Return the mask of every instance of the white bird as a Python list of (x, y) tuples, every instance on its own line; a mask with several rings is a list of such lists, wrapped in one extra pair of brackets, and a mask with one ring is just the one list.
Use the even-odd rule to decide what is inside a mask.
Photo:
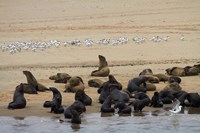
[(182, 107), (180, 104), (180, 101), (178, 99), (175, 99), (174, 103), (173, 101), (173, 108), (170, 110), (169, 111), (173, 113), (179, 113), (181, 111)]
[(184, 35), (181, 35), (180, 40), (183, 41), (184, 41)]

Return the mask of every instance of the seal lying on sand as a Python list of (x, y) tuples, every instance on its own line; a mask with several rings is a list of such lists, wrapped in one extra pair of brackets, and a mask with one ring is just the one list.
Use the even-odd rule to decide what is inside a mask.
[(110, 72), (110, 70), (108, 66), (108, 64), (105, 57), (101, 55), (99, 55), (99, 69), (94, 71), (92, 71), (91, 76), (104, 77), (108, 76)]
[(115, 112), (115, 109), (111, 107), (112, 103), (112, 100), (110, 95), (108, 96), (107, 97), (103, 103), (101, 107), (101, 112), (104, 113), (111, 113)]
[[(139, 77), (134, 78), (130, 80), (129, 79), (127, 90), (131, 93), (136, 92), (134, 91), (139, 92), (146, 92), (147, 91), (146, 86), (146, 81), (149, 79), (147, 77), (141, 76)], [(143, 84), (143, 87), (139, 86)]]
[(50, 89), (53, 93), (53, 96), (52, 101), (44, 101), (46, 102), (42, 105), (45, 107), (51, 107), (51, 112), (53, 112), (57, 114), (63, 113), (64, 111), (64, 109), (62, 105), (62, 96), (60, 92), (54, 87), (50, 87)]
[(200, 74), (199, 73), (199, 69), (196, 67), (191, 66), (187, 66), (184, 68), (186, 75), (187, 76), (192, 76)]
[(72, 105), (67, 108), (66, 109), (64, 112), (65, 119), (66, 118), (72, 118), (72, 114), (71, 110), (75, 110), (80, 114), (86, 111), (85, 105), (80, 101), (78, 100), (76, 100)]
[(18, 109), (25, 108), (26, 104), (26, 100), (24, 96), (24, 91), (22, 82), (15, 90), (13, 98), (13, 101), (9, 103), (8, 108), (9, 109)]
[(77, 92), (76, 90), (75, 96), (75, 100), (79, 100), (80, 101), (84, 104), (85, 104), (85, 106), (93, 104), (92, 103), (92, 99), (83, 91), (85, 90), (78, 90)]
[(88, 86), (93, 87), (100, 88), (103, 84), (104, 82), (102, 80), (98, 79), (92, 79), (88, 81)]
[(85, 88), (83, 81), (81, 77), (75, 76), (76, 77), (71, 77), (67, 83), (66, 83), (65, 87), (65, 91), (63, 92), (75, 92), (79, 90), (84, 90)]
[(186, 76), (186, 74), (184, 68), (178, 67), (171, 67), (173, 68), (169, 68), (164, 71), (166, 71), (168, 75), (179, 76)]
[(49, 92), (49, 89), (43, 85), (37, 82), (36, 78), (34, 77), (30, 71), (23, 71), (23, 73), (26, 77), (27, 79), (27, 83), (32, 86), (38, 91), (43, 91), (41, 92), (46, 91), (48, 90)]
[(71, 77), (69, 74), (65, 73), (58, 73), (55, 75), (53, 75), (49, 77), (49, 79), (54, 80), (55, 80), (55, 83), (67, 83), (67, 82)]
[(182, 87), (178, 84), (180, 83), (174, 82), (172, 83), (170, 83), (166, 86), (165, 86), (163, 90), (172, 91), (181, 91), (182, 89)]

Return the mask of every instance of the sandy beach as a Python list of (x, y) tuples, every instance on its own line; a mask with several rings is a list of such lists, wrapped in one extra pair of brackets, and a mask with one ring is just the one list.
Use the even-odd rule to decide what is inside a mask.
[[(55, 83), (48, 77), (59, 72), (65, 72), (72, 76), (78, 76), (82, 77), (86, 87), (85, 92), (92, 98), (93, 102), (92, 106), (87, 107), (87, 113), (94, 112), (99, 112), (101, 106), (98, 102), (98, 97), (97, 88), (89, 87), (87, 81), (96, 77), (90, 77), (91, 72), (97, 69), (98, 65), (98, 55), (102, 55), (106, 57), (112, 74), (123, 85), (123, 89), (126, 89), (128, 81), (139, 74), (143, 69), (150, 68), (156, 73), (165, 73), (165, 69), (176, 66), (182, 67), (189, 66), (200, 63), (200, 1), (196, 0), (192, 1), (188, 0), (171, 0), (167, 1), (161, 0), (142, 0), (138, 1), (134, 0), (112, 0), (108, 1), (104, 0), (95, 0), (91, 1), (85, 0), (27, 0), (5, 0), (7, 1), (0, 0), (0, 44), (11, 44), (18, 41), (22, 42), (26, 42), (31, 40), (35, 42), (40, 41), (58, 40), (63, 41), (74, 39), (84, 40), (90, 37), (95, 42), (103, 38), (112, 39), (117, 39), (121, 37), (125, 37), (129, 38), (128, 43), (116, 46), (95, 44), (89, 47), (83, 45), (77, 46), (66, 46), (52, 47), (43, 51), (23, 51), (11, 54), (7, 51), (3, 52), (0, 50), (0, 116), (63, 116), (63, 114), (57, 115), (50, 113), (50, 110), (42, 107), (44, 101), (52, 99), (52, 92), (40, 92), (36, 95), (25, 94), (27, 105), (26, 109), (12, 110), (8, 110), (7, 105), (12, 99), (15, 87), (21, 83), (27, 83), (26, 78), (21, 71), (26, 70), (31, 71), (39, 82), (48, 87), (54, 86), (59, 89), (63, 97), (63, 104), (65, 108), (74, 102), (74, 93), (64, 93), (64, 84)], [(195, 76), (182, 77), (181, 87), (188, 92), (196, 92), (200, 93), (200, 75)], [(148, 40), (154, 36), (164, 37), (169, 36), (169, 40), (156, 43)], [(146, 37), (145, 43), (136, 43), (132, 41), (132, 37)], [(162, 90), (167, 84), (162, 82), (157, 85), (157, 91)], [(108, 81), (107, 77), (98, 79)], [(153, 92), (148, 92), (148, 96), (152, 96)], [(184, 34), (184, 40), (179, 39)]]

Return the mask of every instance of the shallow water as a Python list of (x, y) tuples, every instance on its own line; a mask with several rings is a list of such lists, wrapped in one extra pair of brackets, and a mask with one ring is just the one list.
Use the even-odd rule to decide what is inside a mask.
[(200, 115), (195, 113), (194, 114), (195, 110), (190, 114), (191, 111), (186, 110), (178, 114), (173, 114), (166, 110), (154, 111), (144, 112), (136, 114), (131, 114), (131, 116), (120, 116), (117, 114), (104, 114), (98, 113), (82, 114), (82, 124), (71, 124), (70, 119), (43, 117), (32, 116), (26, 117), (12, 117), (0, 116), (0, 133), (6, 132), (13, 133), (25, 133), (29, 132), (40, 133), (61, 133), (76, 132), (91, 133), (89, 132), (96, 133), (120, 132), (133, 133), (135, 132), (140, 133), (146, 133), (144, 132), (153, 133), (157, 132), (168, 133), (176, 132), (185, 133), (192, 133), (192, 132), (196, 133), (200, 133)]

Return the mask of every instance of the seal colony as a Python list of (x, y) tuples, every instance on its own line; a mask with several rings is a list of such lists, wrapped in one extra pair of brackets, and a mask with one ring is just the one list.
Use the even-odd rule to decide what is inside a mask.
[[(87, 75), (93, 77), (93, 73), (97, 72), (94, 79), (88, 81), (88, 85), (96, 89), (96, 93), (99, 93), (98, 103), (100, 107), (98, 112), (105, 113), (110, 113), (111, 117), (116, 111), (120, 115), (126, 115), (130, 116), (132, 112), (133, 113), (141, 113), (146, 106), (154, 108), (162, 108), (164, 104), (169, 104), (174, 103), (178, 101), (181, 108), (177, 112), (186, 107), (193, 107), (200, 108), (200, 95), (195, 92), (186, 92), (183, 87), (181, 87), (181, 76), (193, 76), (197, 75), (196, 71), (199, 75), (200, 71), (199, 64), (192, 66), (187, 66), (183, 68), (174, 67), (166, 69), (167, 74), (162, 73), (156, 74), (149, 68), (142, 70), (138, 73), (139, 77), (134, 77), (127, 82), (127, 86), (122, 86), (122, 84), (118, 81), (110, 70), (109, 65), (104, 56), (99, 55), (99, 69), (91, 72), (92, 73)], [(48, 79), (58, 81), (54, 83), (63, 84), (63, 92), (68, 93), (74, 93), (74, 102), (70, 105), (66, 107), (66, 106), (62, 104), (62, 93), (55, 87), (51, 87), (47, 88), (36, 80), (36, 79), (30, 71), (24, 70), (23, 73), (27, 79), (27, 83), (22, 83), (16, 87), (14, 93), (13, 97), (13, 101), (8, 104), (8, 109), (19, 109), (26, 108), (27, 103), (24, 94), (27, 90), (28, 94), (37, 94), (37, 91), (43, 93), (47, 93), (52, 90), (53, 96), (52, 101), (48, 101), (49, 99), (44, 100), (43, 108), (51, 108), (50, 113), (63, 114), (66, 119), (71, 119), (72, 123), (80, 124), (82, 115), (87, 111), (87, 106), (94, 106), (93, 100), (86, 92), (87, 89), (84, 84), (83, 79), (79, 76), (71, 76), (66, 73), (58, 73), (49, 77)], [(158, 84), (163, 81), (166, 85), (161, 91), (157, 91), (157, 90), (154, 84)], [(154, 91), (154, 95), (150, 98), (146, 93), (149, 91)], [(101, 77), (108, 77), (107, 82), (100, 79)], [(105, 67), (107, 71), (102, 71)], [(151, 87), (155, 89), (147, 89)], [(176, 74), (180, 72), (181, 75)], [(178, 72), (172, 72), (176, 70)], [(29, 93), (33, 91), (34, 93)], [(156, 82), (153, 80), (156, 79)]]

